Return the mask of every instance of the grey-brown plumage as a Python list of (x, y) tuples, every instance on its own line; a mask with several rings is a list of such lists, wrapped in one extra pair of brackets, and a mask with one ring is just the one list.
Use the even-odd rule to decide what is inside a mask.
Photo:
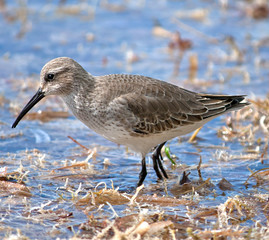
[(235, 96), (202, 94), (193, 92), (159, 80), (143, 76), (137, 75), (114, 74), (102, 76), (93, 76), (87, 72), (74, 60), (66, 57), (60, 57), (52, 60), (45, 65), (41, 71), (40, 78), (40, 87), (38, 91), (22, 111), (14, 123), (12, 127), (16, 127), (21, 118), (42, 98), (49, 95), (60, 95), (69, 108), (77, 118), (90, 128), (107, 139), (116, 143), (125, 145), (142, 154), (142, 169), (139, 180), (138, 186), (142, 184), (146, 174), (145, 155), (158, 145), (153, 155), (153, 162), (155, 171), (159, 178), (168, 177), (160, 160), (160, 148), (166, 141), (175, 137), (186, 134), (200, 127), (210, 120), (226, 112), (239, 109), (249, 104), (245, 100), (243, 95)]

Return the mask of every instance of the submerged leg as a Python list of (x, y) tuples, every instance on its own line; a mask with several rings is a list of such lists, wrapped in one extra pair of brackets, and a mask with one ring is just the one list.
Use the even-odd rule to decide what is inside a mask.
[(142, 185), (145, 178), (147, 174), (146, 165), (145, 157), (143, 157), (141, 162), (142, 166), (141, 172), (140, 172), (139, 176), (139, 180), (137, 184), (137, 188), (138, 187)]
[[(162, 161), (163, 159), (161, 155), (161, 150), (164, 145), (167, 142), (164, 142), (157, 146), (152, 155), (153, 165), (153, 167), (155, 171), (158, 178), (162, 180), (164, 175), (165, 178), (168, 178), (168, 176), (162, 164)], [(160, 172), (161, 169), (162, 174)], [(161, 175), (163, 174), (163, 176)]]

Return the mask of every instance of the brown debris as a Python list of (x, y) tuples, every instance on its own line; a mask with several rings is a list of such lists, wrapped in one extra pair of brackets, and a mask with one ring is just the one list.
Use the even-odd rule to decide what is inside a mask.
[(126, 10), (126, 6), (123, 4), (118, 4), (110, 3), (109, 0), (101, 0), (100, 3), (101, 6), (106, 9), (113, 12), (122, 12)]
[(251, 172), (251, 174), (247, 179), (244, 184), (247, 185), (249, 180), (249, 179), (254, 177), (257, 182), (258, 185), (259, 183), (259, 185), (264, 183), (264, 182), (268, 183), (269, 177), (269, 168), (267, 167), (265, 168), (263, 168), (258, 170), (254, 172), (253, 172), (249, 169)]
[(77, 16), (81, 17), (85, 20), (91, 20), (94, 18), (95, 14), (95, 9), (91, 6), (87, 4), (74, 4), (66, 5), (62, 3), (59, 3), (59, 5), (56, 11), (57, 16)]
[(190, 19), (198, 21), (203, 21), (207, 19), (209, 14), (209, 10), (204, 8), (198, 8), (200, 9), (195, 9), (187, 11), (185, 8), (183, 11), (177, 11), (175, 14), (175, 15), (177, 18), (186, 19)]
[(191, 182), (191, 181), (188, 177), (190, 174), (190, 172), (187, 173), (187, 175), (185, 171), (184, 171), (179, 183), (181, 185), (186, 184)]
[(261, 4), (252, 5), (247, 8), (247, 15), (257, 20), (262, 19), (268, 18), (269, 14), (269, 9), (268, 4), (264, 3), (259, 3)]
[(178, 76), (179, 72), (180, 65), (182, 61), (184, 55), (186, 51), (192, 47), (192, 43), (191, 41), (186, 39), (182, 39), (180, 34), (178, 31), (174, 33), (173, 34), (169, 43), (168, 46), (169, 53), (174, 56), (174, 67), (173, 76)]
[(29, 218), (30, 217), (40, 221), (45, 220), (47, 220), (59, 222), (64, 222), (69, 221), (69, 218), (73, 216), (73, 212), (69, 212), (63, 209), (51, 210), (46, 210), (42, 208), (28, 212), (25, 212), (24, 215), (25, 216)]
[(194, 142), (197, 136), (197, 135), (202, 128), (201, 126), (200, 128), (196, 129), (191, 136), (188, 141), (190, 143)]
[(156, 20), (154, 24), (154, 26), (152, 30), (152, 34), (157, 37), (170, 38), (172, 38), (173, 34), (172, 32), (162, 27), (160, 23), (158, 23), (160, 22)]
[(4, 97), (6, 96), (0, 95), (0, 107), (3, 107), (7, 102), (8, 104), (8, 100)]
[[(132, 198), (132, 196), (128, 194), (123, 194), (113, 189), (102, 189), (101, 191), (97, 192), (91, 192), (81, 199), (80, 198), (76, 204), (79, 205), (77, 206), (92, 204), (96, 205), (105, 204), (108, 202), (113, 205), (119, 205), (126, 204), (130, 202)], [(170, 197), (160, 197), (153, 195), (151, 196), (143, 195), (141, 196), (137, 196), (135, 200), (137, 204), (145, 203), (162, 206), (172, 206), (185, 205), (189, 205), (193, 204), (193, 202), (188, 200), (172, 198)]]
[(216, 44), (220, 41), (218, 39), (207, 35), (200, 31), (199, 31), (196, 29), (192, 27), (191, 26), (184, 23), (175, 18), (174, 20), (173, 18), (173, 22), (177, 25), (179, 29), (183, 29), (189, 32), (194, 34), (198, 37), (207, 41), (210, 43), (215, 44)]
[(189, 73), (188, 80), (193, 83), (194, 83), (197, 78), (198, 66), (199, 66), (198, 61), (198, 59), (197, 54), (192, 54), (189, 58)]
[(217, 184), (222, 191), (231, 190), (233, 190), (233, 185), (228, 181), (224, 178), (222, 178), (222, 180)]
[(101, 222), (96, 220), (92, 218), (86, 223), (81, 224), (79, 228), (83, 230), (82, 234), (83, 238), (94, 239), (99, 239), (97, 240), (106, 239), (115, 239), (113, 240), (122, 239), (141, 239), (141, 237), (145, 237), (147, 239), (154, 237), (158, 237), (158, 239), (166, 239), (175, 238), (175, 235), (173, 231), (168, 231), (173, 229), (173, 222), (169, 220), (164, 221), (160, 221), (152, 222), (155, 221), (151, 219), (150, 216), (145, 217), (145, 218), (137, 214), (133, 214), (122, 217), (117, 218), (112, 222), (105, 220)]
[[(206, 239), (268, 239), (269, 206), (267, 190), (269, 177), (269, 168), (250, 171), (246, 184), (251, 181), (256, 184), (254, 189), (244, 189), (234, 186), (224, 178), (217, 185), (223, 191), (236, 191), (240, 196), (222, 199), (224, 203), (220, 204), (214, 197), (221, 191), (214, 188), (209, 177), (206, 181), (202, 180), (201, 169), (213, 166), (215, 172), (214, 160), (219, 160), (219, 167), (226, 167), (221, 163), (230, 161), (237, 166), (241, 163), (268, 164), (269, 108), (269, 97), (262, 99), (256, 98), (249, 100), (252, 105), (226, 117), (226, 122), (218, 131), (218, 135), (225, 143), (221, 146), (204, 146), (194, 133), (193, 137), (194, 143), (191, 147), (196, 148), (198, 152), (208, 149), (221, 149), (223, 153), (208, 163), (201, 165), (201, 156), (198, 168), (199, 181), (186, 182), (181, 186), (177, 185), (170, 190), (171, 185), (177, 178), (177, 171), (179, 167), (172, 169), (168, 184), (169, 194), (173, 193), (176, 197), (161, 196), (163, 190), (161, 184), (150, 184), (142, 193), (138, 192), (136, 196), (120, 192), (114, 189), (90, 190), (92, 186), (85, 184), (90, 175), (89, 171), (91, 167), (87, 161), (79, 161), (76, 156), (72, 155), (73, 163), (63, 165), (62, 160), (57, 159), (52, 163), (54, 167), (53, 174), (48, 173), (50, 169), (44, 168), (42, 159), (39, 163), (40, 150), (30, 150), (26, 152), (8, 153), (6, 159), (1, 159), (1, 164), (11, 161), (16, 162), (20, 159), (26, 162), (30, 171), (41, 171), (53, 185), (60, 177), (64, 179), (69, 178), (71, 183), (62, 191), (68, 194), (72, 194), (72, 199), (60, 195), (59, 200), (78, 208), (76, 213), (87, 215), (88, 221), (79, 226), (79, 234), (69, 225), (70, 234), (74, 234), (73, 239)], [(171, 31), (159, 25), (155, 25), (152, 31), (154, 36), (172, 39), (169, 47), (174, 59), (174, 74), (179, 74), (180, 63), (186, 52), (194, 41), (206, 40), (210, 44), (220, 44), (219, 40), (175, 19), (174, 22), (180, 30), (186, 31), (195, 37), (186, 41)], [(244, 40), (239, 44), (232, 38), (227, 38), (226, 42), (230, 47), (230, 53), (227, 59), (240, 64), (242, 68), (247, 68), (246, 59), (253, 61), (259, 60), (259, 67), (267, 67), (268, 61), (264, 57), (263, 47), (268, 47), (268, 36), (254, 36), (249, 45), (245, 45)], [(215, 89), (225, 90), (227, 86), (221, 85), (233, 80), (235, 72), (242, 74), (247, 85), (250, 81), (249, 72), (231, 68), (223, 81), (207, 79), (197, 79), (197, 71), (208, 66), (207, 59), (202, 58), (194, 52), (189, 58), (189, 75), (184, 84), (192, 84), (192, 88), (204, 89), (214, 84)], [(55, 234), (54, 238), (59, 238), (63, 230), (59, 227), (60, 223), (72, 221), (73, 212), (62, 209), (53, 210), (37, 209), (29, 203), (23, 207), (23, 215), (31, 228), (31, 221), (38, 221), (47, 226), (52, 226), (43, 220), (52, 221)], [(5, 169), (0, 176), (0, 192), (2, 204), (8, 202), (13, 197), (22, 199), (31, 197), (37, 192), (36, 185), (32, 187), (24, 184), (19, 173), (8, 173)], [(0, 1), (0, 9), (7, 24), (16, 23), (20, 28), (15, 38), (23, 38), (31, 28), (32, 11), (27, 4), (21, 1), (18, 9), (10, 8), (8, 1)], [(219, 4), (225, 6), (223, 19), (230, 16), (229, 11), (234, 11), (234, 6), (251, 6), (247, 10), (247, 16), (258, 20), (267, 19), (269, 14), (267, 1), (259, 3), (243, 1), (235, 5), (231, 2), (220, 0)], [(60, 0), (53, 17), (83, 16), (88, 19), (93, 19), (95, 8), (84, 2), (72, 5), (65, 6), (66, 0)], [(13, 89), (21, 89), (16, 98), (18, 102), (26, 98), (27, 93), (37, 88), (36, 76), (21, 81), (10, 79)], [(214, 4), (212, 8), (178, 12), (174, 12), (174, 17), (185, 17), (200, 21), (209, 19), (212, 25), (211, 18), (208, 13), (219, 6)], [(36, 119), (44, 122), (59, 118), (68, 118), (68, 113), (64, 111), (55, 112), (48, 110), (28, 114), (30, 120)], [(125, 11), (129, 5), (124, 1), (114, 5), (113, 1), (105, 0), (98, 5), (110, 11), (118, 12)], [(17, 231), (17, 235), (9, 235), (10, 229), (5, 229), (5, 215), (3, 214), (2, 235), (5, 230), (6, 239), (28, 238)], [(14, 113), (19, 109), (11, 106), (16, 104), (0, 95), (0, 108), (10, 103), (10, 111)], [(110, 211), (115, 205), (115, 211), (121, 216), (109, 218), (106, 211), (102, 211), (102, 205), (111, 207)], [(133, 63), (142, 59), (135, 52), (129, 51), (126, 56), (126, 60)], [(23, 133), (11, 133), (3, 131), (0, 136), (0, 140), (19, 136)], [(71, 137), (69, 138), (80, 147), (83, 154), (91, 154), (90, 149)], [(232, 141), (242, 145), (235, 155), (229, 147)], [(91, 33), (81, 34), (87, 42), (95, 41), (95, 34)], [(70, 193), (76, 186), (78, 181), (84, 183), (79, 192), (74, 199), (74, 192)], [(1, 211), (7, 215), (14, 209), (3, 205)], [(245, 52), (255, 46), (259, 50), (253, 55)], [(102, 59), (102, 63), (105, 68), (109, 63), (109, 56)], [(197, 203), (206, 193), (208, 203)], [(213, 61), (212, 65), (218, 70), (219, 65), (227, 63)], [(264, 81), (264, 72), (259, 72), (260, 81)], [(55, 176), (56, 171), (68, 172), (66, 174)], [(9, 61), (13, 58), (8, 54), (2, 58)], [(54, 203), (50, 203), (53, 209), (58, 203), (58, 198)], [(180, 171), (190, 171), (195, 167), (191, 167)], [(255, 195), (261, 188), (264, 193)], [(217, 49), (221, 50), (222, 46), (214, 45)], [(50, 228), (44, 228), (46, 232), (50, 232)], [(101, 176), (103, 172), (98, 172), (97, 177)], [(60, 109), (66, 109), (57, 103)], [(78, 223), (74, 222), (74, 227), (78, 227)], [(217, 191), (212, 194), (212, 188)], [(22, 201), (15, 202), (21, 205)], [(258, 70), (252, 69), (253, 73)], [(85, 198), (80, 196), (86, 194)], [(44, 201), (39, 204), (44, 205)], [(19, 210), (16, 215), (20, 214)]]
[(168, 47), (171, 52), (176, 50), (185, 51), (191, 48), (192, 47), (192, 43), (191, 41), (186, 39), (182, 39), (180, 34), (178, 31), (174, 33), (168, 45)]
[(89, 153), (90, 149), (86, 147), (70, 136), (67, 137), (77, 144), (82, 148), (88, 152), (89, 154), (90, 152)]
[[(248, 99), (248, 101), (253, 104), (232, 114), (231, 117), (227, 118), (227, 126), (223, 126), (222, 128), (218, 130), (218, 136), (222, 138), (222, 139), (226, 141), (230, 141), (236, 138), (240, 139), (240, 141), (253, 143), (254, 139), (255, 139), (257, 134), (264, 134), (264, 142), (268, 142), (269, 124), (269, 102), (268, 98), (262, 99), (264, 100), (259, 99), (255, 100)], [(250, 124), (246, 125), (245, 121), (246, 122), (253, 122)]]
[(15, 133), (8, 134), (2, 135), (0, 135), (0, 139), (17, 138), (16, 137), (24, 135), (23, 134), (23, 132), (19, 132)]
[(225, 239), (236, 239), (240, 237), (241, 237), (244, 232), (244, 229), (239, 230), (225, 229), (221, 229), (217, 230), (207, 230), (199, 232), (200, 233), (195, 235), (199, 238), (197, 239), (220, 239), (218, 240)]
[(231, 36), (226, 36), (225, 40), (224, 40), (228, 45), (230, 48), (230, 52), (227, 60), (237, 62), (238, 64), (242, 64), (244, 60), (244, 55), (243, 53), (236, 42), (235, 38)]
[(40, 120), (42, 122), (47, 122), (57, 118), (67, 118), (69, 117), (69, 113), (68, 112), (60, 111), (59, 112), (53, 111), (40, 111), (36, 112), (31, 112), (26, 115), (24, 119), (29, 120)]
[(177, 184), (172, 187), (171, 190), (170, 190), (173, 195), (177, 197), (190, 193), (194, 193), (196, 192), (200, 194), (201, 195), (207, 195), (212, 193), (212, 187), (215, 186), (211, 183), (211, 179), (209, 177), (207, 180), (203, 181), (202, 180), (189, 182), (182, 185)]
[(200, 221), (203, 221), (213, 216), (213, 217), (217, 217), (218, 212), (217, 209), (213, 208), (208, 208), (204, 209), (203, 208), (199, 209), (199, 211), (194, 217), (194, 219), (196, 219)]
[(30, 197), (33, 195), (29, 192), (31, 191), (22, 183), (18, 183), (9, 181), (8, 178), (5, 178), (1, 177), (0, 180), (0, 195), (3, 196), (8, 196), (12, 195), (21, 196)]

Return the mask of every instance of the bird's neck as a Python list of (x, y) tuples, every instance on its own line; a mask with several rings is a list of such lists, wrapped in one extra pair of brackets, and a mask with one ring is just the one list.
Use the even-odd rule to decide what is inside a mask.
[(90, 105), (93, 99), (92, 93), (94, 89), (95, 82), (95, 78), (91, 74), (87, 73), (87, 75), (83, 76), (79, 79), (75, 79), (75, 83), (72, 90), (69, 94), (65, 95), (62, 96), (62, 97), (64, 101), (67, 105), (69, 109), (73, 112), (73, 114), (79, 118), (81, 118), (77, 115), (79, 115), (81, 111), (84, 111), (89, 108)]

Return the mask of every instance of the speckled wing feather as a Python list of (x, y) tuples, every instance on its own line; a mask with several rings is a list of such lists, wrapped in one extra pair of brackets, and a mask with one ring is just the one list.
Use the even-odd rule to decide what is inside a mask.
[(208, 109), (207, 113), (206, 113), (202, 115), (203, 119), (212, 117), (217, 116), (226, 112), (237, 110), (247, 105), (249, 105), (249, 102), (244, 101), (246, 96), (242, 95), (222, 95), (202, 94), (197, 94), (198, 97), (199, 95), (198, 101), (202, 103)]
[[(125, 75), (108, 75), (105, 77), (109, 77), (109, 87), (110, 95), (107, 97), (110, 98), (108, 107), (110, 112), (114, 112), (118, 114), (125, 114), (122, 117), (123, 125), (130, 129), (135, 133), (140, 134), (149, 134), (160, 133), (164, 131), (177, 128), (183, 125), (193, 124), (202, 121), (203, 119), (212, 117), (223, 113), (228, 110), (237, 106), (240, 108), (244, 105), (239, 103), (245, 98), (242, 96), (232, 96), (214, 95), (198, 94), (178, 87), (168, 83), (147, 77), (136, 75)], [(113, 82), (116, 77), (117, 81), (117, 92), (113, 91)], [(119, 88), (119, 82), (122, 82), (122, 88)], [(115, 111), (110, 111), (112, 107)], [(120, 119), (118, 115), (116, 119)]]

